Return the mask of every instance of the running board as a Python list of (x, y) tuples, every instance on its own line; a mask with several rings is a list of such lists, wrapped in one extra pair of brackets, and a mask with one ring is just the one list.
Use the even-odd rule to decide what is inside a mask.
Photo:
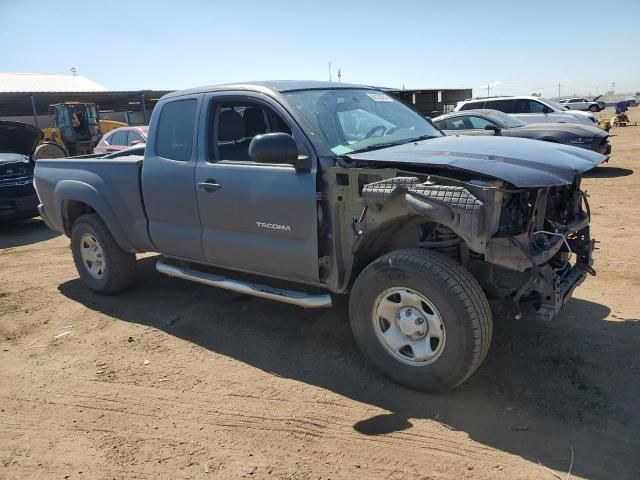
[(168, 264), (161, 260), (156, 263), (156, 270), (169, 276), (188, 280), (233, 291), (243, 294), (250, 295), (295, 305), (305, 308), (326, 308), (332, 305), (331, 297), (329, 294), (319, 295), (313, 295), (302, 292), (275, 288), (260, 284), (243, 282), (229, 279), (221, 275), (210, 274), (187, 268)]

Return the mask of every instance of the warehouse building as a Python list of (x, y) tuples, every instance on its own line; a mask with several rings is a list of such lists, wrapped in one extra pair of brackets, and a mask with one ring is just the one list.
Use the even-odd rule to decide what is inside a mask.
[(170, 91), (141, 90), (137, 91), (111, 91), (99, 84), (81, 75), (36, 74), (14, 73), (0, 73), (0, 119), (19, 121), (32, 124), (40, 128), (53, 127), (53, 121), (49, 116), (49, 106), (57, 103), (72, 102), (95, 103), (98, 107), (101, 119), (121, 121), (133, 125), (143, 125), (148, 123), (152, 111), (159, 98)]
[(458, 102), (472, 97), (472, 89), (468, 88), (446, 89), (438, 88), (436, 89), (384, 89), (389, 93), (399, 98), (417, 110), (424, 115), (433, 117), (453, 111)]

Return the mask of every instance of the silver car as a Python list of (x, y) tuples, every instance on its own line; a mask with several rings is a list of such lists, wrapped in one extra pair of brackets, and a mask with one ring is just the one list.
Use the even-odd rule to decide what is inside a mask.
[(596, 101), (590, 101), (582, 97), (577, 97), (561, 100), (558, 103), (562, 105), (571, 110), (578, 110), (585, 111), (598, 112), (602, 109), (600, 104)]
[(611, 146), (608, 141), (608, 133), (600, 128), (583, 125), (560, 123), (526, 123), (512, 116), (499, 111), (486, 109), (468, 110), (442, 115), (433, 119), (434, 124), (447, 135), (502, 136), (525, 138), (569, 145), (587, 149), (606, 155), (611, 154)]

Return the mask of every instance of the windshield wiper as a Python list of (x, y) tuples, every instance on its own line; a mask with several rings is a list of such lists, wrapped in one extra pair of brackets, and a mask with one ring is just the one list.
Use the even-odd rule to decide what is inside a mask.
[(405, 142), (404, 143), (416, 142), (419, 141), (426, 140), (434, 138), (438, 138), (438, 136), (432, 135), (421, 135), (421, 136), (408, 140)]
[(399, 141), (401, 142), (393, 142), (381, 143), (364, 147), (363, 148), (354, 150), (348, 153), (359, 153), (380, 149), (400, 145), (407, 142), (403, 141)]
[(354, 150), (349, 153), (360, 153), (400, 145), (435, 138), (438, 136), (430, 135), (422, 135), (415, 138), (402, 140), (394, 142), (389, 142), (372, 145), (361, 149)]

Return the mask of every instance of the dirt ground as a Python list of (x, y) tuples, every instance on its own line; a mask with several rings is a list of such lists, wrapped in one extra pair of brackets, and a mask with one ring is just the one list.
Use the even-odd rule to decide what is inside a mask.
[[(421, 394), (394, 385), (370, 369), (355, 348), (343, 303), (331, 310), (313, 312), (165, 277), (154, 270), (154, 255), (139, 259), (138, 281), (132, 289), (111, 298), (94, 295), (81, 284), (73, 265), (67, 238), (50, 231), (37, 219), (16, 225), (0, 233), (0, 479), (241, 478), (308, 479), (539, 479), (570, 478), (640, 479), (640, 204), (639, 195), (640, 126), (613, 129), (611, 162), (589, 174), (583, 183), (590, 194), (594, 235), (599, 241), (595, 267), (598, 273), (579, 288), (564, 313), (551, 324), (536, 323), (530, 310), (519, 322), (498, 313), (492, 349), (480, 370), (463, 387), (444, 395)], [(640, 107), (631, 110), (632, 119), (640, 121)]]

